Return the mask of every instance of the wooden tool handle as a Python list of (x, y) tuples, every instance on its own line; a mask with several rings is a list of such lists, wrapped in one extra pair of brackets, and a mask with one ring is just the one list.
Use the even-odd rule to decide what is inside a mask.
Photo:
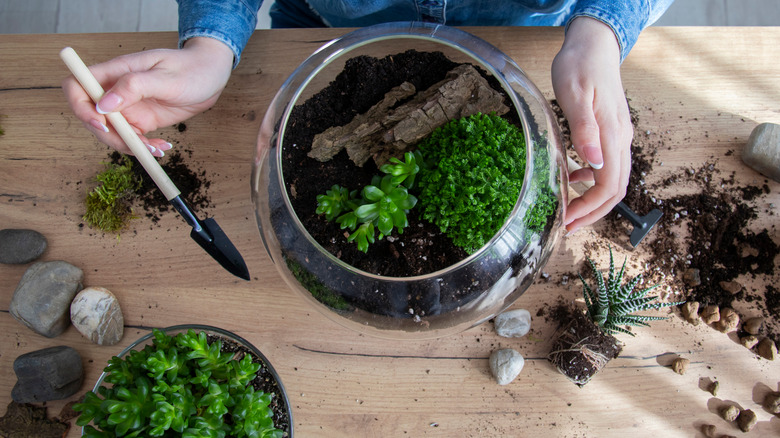
[[(159, 164), (121, 113), (117, 112), (105, 114), (108, 120), (162, 192), (166, 199), (170, 200), (178, 196), (180, 192)], [(68, 68), (96, 104), (105, 93), (102, 87), (75, 51), (70, 47), (66, 47), (60, 52), (60, 56)]]

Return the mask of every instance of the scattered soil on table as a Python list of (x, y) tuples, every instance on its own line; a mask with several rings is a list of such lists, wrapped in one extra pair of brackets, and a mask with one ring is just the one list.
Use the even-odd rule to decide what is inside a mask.
[[(204, 168), (193, 169), (187, 161), (192, 157), (192, 150), (176, 150), (168, 153), (159, 161), (162, 168), (180, 191), (182, 197), (194, 213), (202, 212), (211, 206), (211, 200), (208, 192), (211, 182)], [(127, 159), (132, 160), (132, 169), (135, 176), (143, 182), (137, 192), (138, 197), (133, 206), (140, 206), (145, 217), (157, 224), (165, 213), (172, 211), (177, 214), (170, 203), (163, 195), (154, 182), (135, 157), (121, 154), (115, 151), (110, 154), (109, 160), (113, 164), (121, 164)]]
[[(394, 232), (390, 236), (371, 244), (367, 254), (357, 250), (355, 243), (347, 241), (348, 234), (334, 221), (330, 222), (315, 212), (317, 205), (316, 196), (324, 193), (336, 183), (352, 191), (369, 184), (373, 176), (381, 174), (372, 160), (357, 168), (343, 150), (329, 161), (321, 162), (308, 157), (314, 136), (333, 126), (342, 126), (381, 100), (388, 91), (406, 81), (410, 82), (419, 90), (424, 90), (443, 79), (447, 73), (457, 65), (440, 53), (425, 53), (412, 50), (380, 59), (362, 56), (348, 60), (344, 69), (329, 86), (293, 110), (285, 133), (283, 157), (283, 167), (289, 195), (297, 215), (311, 236), (327, 250), (343, 261), (364, 271), (384, 276), (401, 277), (425, 274), (451, 266), (467, 256), (465, 251), (457, 247), (432, 224), (420, 218), (415, 208), (408, 213), (409, 226), (400, 234)], [(494, 89), (506, 95), (494, 79), (482, 73)], [(519, 126), (519, 120), (509, 120)], [(505, 95), (505, 104), (510, 105)]]
[[(771, 192), (767, 181), (749, 184), (737, 181), (734, 174), (723, 175), (718, 167), (718, 157), (711, 156), (703, 166), (672, 174), (655, 183), (649, 183), (646, 178), (663, 170), (656, 156), (658, 150), (666, 147), (664, 136), (642, 128), (638, 112), (629, 103), (634, 132), (632, 149), (632, 171), (624, 203), (640, 215), (648, 214), (652, 209), (659, 209), (664, 215), (640, 246), (651, 254), (644, 272), (647, 280), (667, 286), (670, 293), (679, 293), (674, 299), (700, 302), (702, 307), (712, 304), (722, 307), (734, 307), (738, 302), (748, 303), (765, 317), (764, 335), (780, 343), (780, 293), (776, 290), (775, 262), (780, 246), (774, 242), (768, 230), (752, 231), (751, 223), (757, 216), (759, 205), (767, 205), (761, 198)], [(605, 225), (594, 227), (607, 240), (631, 248), (627, 242), (632, 226), (628, 221), (615, 213), (611, 213), (604, 219)], [(552, 102), (567, 141), (569, 128), (559, 107)], [(670, 197), (663, 196), (664, 189), (680, 186), (686, 194)], [(720, 285), (734, 281), (743, 286), (741, 291), (733, 293)], [(588, 254), (606, 252), (606, 245), (594, 244), (585, 249)], [(684, 280), (685, 274), (698, 270), (699, 283)], [(762, 286), (750, 288), (746, 284), (757, 278)], [(740, 315), (741, 320), (755, 315)], [(774, 215), (771, 205), (767, 211), (770, 215)], [(726, 156), (734, 155), (735, 151), (727, 151)]]
[(60, 438), (66, 435), (70, 427), (68, 423), (59, 421), (55, 419), (49, 419), (47, 416), (47, 408), (30, 404), (21, 404), (11, 401), (7, 407), (5, 415), (0, 418), (0, 437), (29, 438)]

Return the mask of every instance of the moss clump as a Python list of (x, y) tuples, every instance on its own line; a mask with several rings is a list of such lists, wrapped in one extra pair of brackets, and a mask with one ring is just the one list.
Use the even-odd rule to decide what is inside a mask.
[(348, 310), (352, 307), (342, 296), (324, 284), (313, 274), (309, 271), (297, 261), (284, 256), (284, 259), (293, 276), (297, 279), (306, 290), (310, 292), (315, 299), (325, 305), (333, 309), (341, 311)]
[(132, 199), (136, 196), (136, 192), (141, 186), (142, 181), (134, 175), (131, 161), (126, 159), (122, 164), (106, 164), (106, 169), (97, 175), (96, 180), (100, 184), (87, 194), (85, 200), (86, 212), (83, 217), (89, 226), (108, 232), (116, 232), (124, 228), (128, 220), (134, 217), (130, 207)]
[[(421, 167), (419, 178), (419, 197), (423, 218), (435, 224), (460, 247), (469, 253), (473, 253), (486, 244), (503, 225), (518, 199), (526, 170), (526, 143), (523, 131), (497, 115), (478, 114), (454, 120), (438, 128), (418, 145), (427, 166)], [(529, 230), (535, 232), (541, 231), (547, 223), (548, 216), (554, 212), (557, 205), (556, 197), (541, 184), (549, 177), (549, 165), (539, 173), (539, 181), (534, 182), (538, 197), (535, 206), (525, 218)], [(537, 161), (536, 166), (543, 164)]]

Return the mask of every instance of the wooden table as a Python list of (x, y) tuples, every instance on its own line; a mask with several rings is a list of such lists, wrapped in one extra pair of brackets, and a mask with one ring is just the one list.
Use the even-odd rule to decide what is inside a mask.
[[(65, 260), (84, 269), (85, 285), (107, 287), (119, 297), (127, 326), (121, 344), (110, 348), (90, 343), (72, 327), (55, 339), (42, 338), (13, 319), (7, 310), (14, 290), (27, 266), (0, 265), (0, 405), (7, 405), (15, 379), (11, 363), (21, 354), (55, 345), (71, 345), (82, 355), (85, 369), (84, 392), (93, 385), (107, 359), (153, 327), (200, 322), (234, 331), (260, 347), (279, 372), (290, 396), (297, 436), (411, 437), (428, 436), (550, 436), (573, 437), (638, 436), (701, 436), (701, 424), (716, 424), (719, 434), (744, 435), (715, 414), (720, 402), (730, 400), (757, 412), (759, 423), (748, 436), (780, 436), (780, 421), (761, 409), (756, 394), (778, 386), (780, 363), (759, 359), (730, 337), (705, 326), (693, 327), (677, 317), (656, 323), (627, 341), (623, 353), (582, 390), (551, 368), (546, 358), (555, 326), (541, 318), (535, 318), (531, 335), (521, 339), (500, 338), (489, 322), (445, 339), (400, 342), (372, 338), (341, 328), (290, 291), (265, 253), (255, 222), (249, 182), (256, 135), (266, 107), (285, 78), (315, 49), (346, 30), (256, 31), (217, 106), (188, 122), (186, 132), (163, 128), (159, 135), (194, 151), (190, 162), (204, 169), (212, 181), (210, 211), (243, 254), (253, 279), (244, 283), (221, 269), (189, 239), (187, 225), (171, 213), (158, 226), (139, 219), (118, 239), (81, 226), (82, 200), (109, 151), (92, 137), (72, 115), (59, 86), (67, 72), (57, 55), (62, 46), (73, 46), (89, 65), (143, 49), (176, 46), (175, 33), (52, 35), (1, 35), (0, 45), (0, 123), (6, 134), (0, 138), (0, 228), (33, 228), (47, 235), (49, 246), (41, 260)], [(640, 116), (640, 128), (663, 137), (666, 148), (658, 149), (658, 179), (716, 156), (723, 173), (736, 172), (737, 181), (760, 181), (764, 178), (742, 164), (738, 153), (757, 122), (780, 122), (779, 28), (653, 28), (646, 30), (623, 66), (624, 87)], [(552, 99), (549, 66), (564, 37), (561, 29), (468, 28), (516, 60), (545, 94)], [(573, 300), (582, 292), (573, 280), (561, 286), (561, 277), (582, 268), (583, 246), (602, 237), (588, 228), (561, 242), (545, 269), (552, 280), (532, 286), (513, 307), (536, 311), (560, 296)], [(497, 386), (490, 373), (487, 358), (497, 348), (516, 348), (527, 361), (521, 376), (508, 386)], [(771, 192), (754, 225), (768, 228), (776, 242), (780, 184), (769, 182)], [(687, 356), (692, 364), (684, 376), (668, 369), (670, 353)], [(722, 382), (717, 398), (700, 387), (707, 378)], [(58, 415), (66, 400), (47, 403), (50, 417)], [(630, 257), (640, 263), (645, 253), (640, 246)], [(80, 428), (72, 427), (68, 436), (78, 436)]]

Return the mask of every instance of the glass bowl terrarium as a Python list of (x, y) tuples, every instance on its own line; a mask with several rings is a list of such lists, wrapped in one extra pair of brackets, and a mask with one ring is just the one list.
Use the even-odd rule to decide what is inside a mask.
[(286, 282), (330, 318), (350, 328), (379, 337), (416, 339), (455, 334), (489, 319), (513, 303), (534, 282), (559, 238), (566, 201), (567, 176), (560, 132), (546, 99), (513, 60), (476, 36), (447, 26), (404, 22), (361, 28), (326, 44), (302, 63), (282, 86), (267, 111), (260, 130), (252, 178), (252, 192), (258, 224), (265, 248)]

